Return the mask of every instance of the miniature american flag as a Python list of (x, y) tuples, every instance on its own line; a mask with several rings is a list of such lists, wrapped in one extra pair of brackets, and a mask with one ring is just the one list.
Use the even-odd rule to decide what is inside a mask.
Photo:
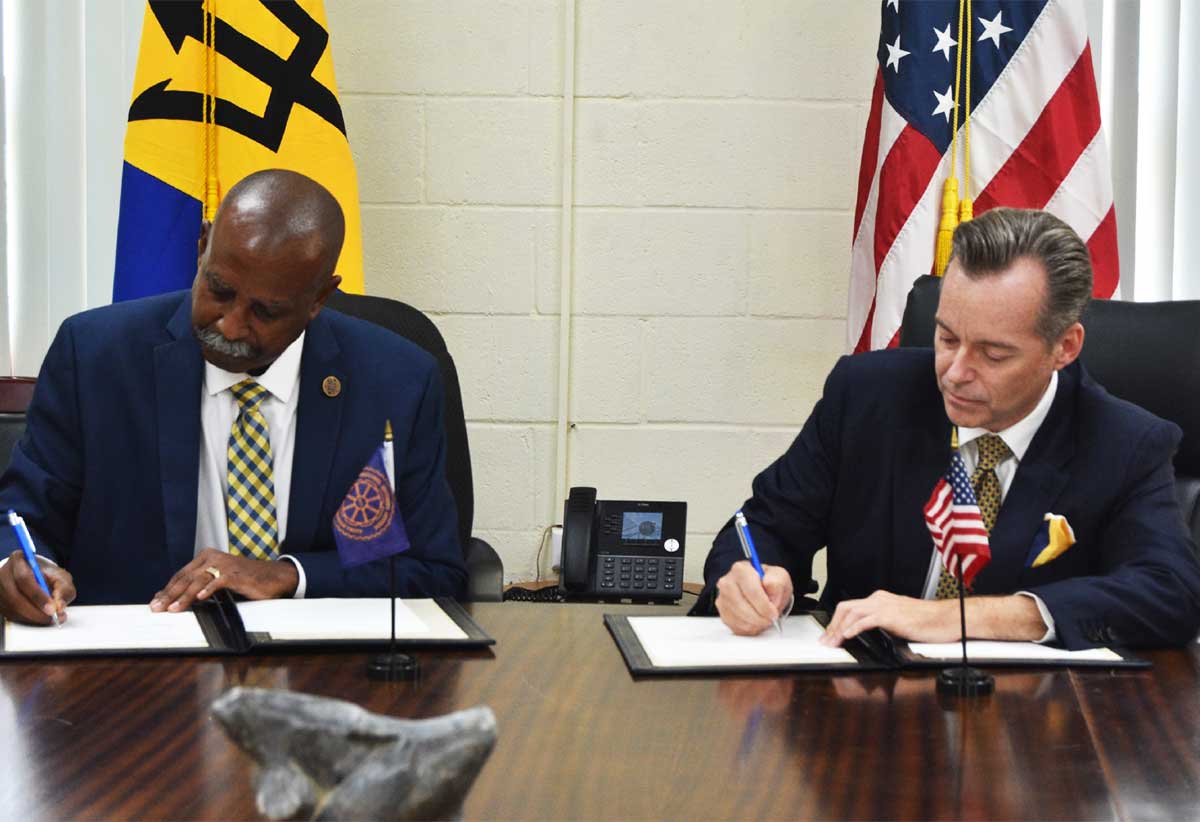
[(987, 528), (982, 519), (975, 495), (959, 453), (956, 449), (952, 455), (950, 465), (945, 476), (939, 479), (924, 509), (926, 523), (936, 548), (948, 572), (969, 588), (976, 575), (991, 559)]

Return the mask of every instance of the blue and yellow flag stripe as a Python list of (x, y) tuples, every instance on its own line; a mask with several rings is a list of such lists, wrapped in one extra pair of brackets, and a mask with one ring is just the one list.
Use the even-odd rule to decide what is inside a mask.
[(126, 135), (113, 300), (121, 300), (188, 287), (194, 276), (201, 219), (211, 219), (223, 193), (244, 176), (264, 168), (285, 168), (309, 175), (330, 190), (346, 212), (346, 240), (338, 266), (344, 291), (363, 292), (361, 228), (356, 175), (337, 92), (323, 0), (149, 0), (146, 9)]

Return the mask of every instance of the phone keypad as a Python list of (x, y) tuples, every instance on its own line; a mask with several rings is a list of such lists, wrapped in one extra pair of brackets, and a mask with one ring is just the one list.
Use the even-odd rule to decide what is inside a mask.
[(681, 595), (682, 558), (617, 556), (603, 555), (599, 559), (600, 566), (598, 570), (601, 593), (625, 596), (642, 596)]

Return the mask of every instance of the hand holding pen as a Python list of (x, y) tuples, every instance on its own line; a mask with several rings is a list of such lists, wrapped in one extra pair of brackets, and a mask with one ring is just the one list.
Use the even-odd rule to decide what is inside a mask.
[(64, 606), (75, 598), (75, 591), (71, 575), (64, 570), (51, 564), (43, 567), (37, 558), (34, 543), (22, 518), (13, 511), (9, 511), (7, 516), (22, 549), (13, 553), (0, 569), (0, 614), (8, 618), (36, 624), (60, 624), (61, 618), (65, 619)]
[(749, 527), (742, 512), (738, 511), (734, 518), (734, 528), (747, 561), (736, 563), (717, 583), (717, 608), (722, 620), (737, 635), (756, 635), (769, 625), (774, 625), (778, 631), (782, 630), (782, 619), (790, 610), (792, 599), (792, 582), (787, 570), (779, 566), (762, 566)]

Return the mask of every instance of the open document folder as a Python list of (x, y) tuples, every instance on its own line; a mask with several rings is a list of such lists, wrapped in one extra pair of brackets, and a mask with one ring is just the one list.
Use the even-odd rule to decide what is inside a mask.
[[(660, 674), (822, 670), (827, 671), (855, 671), (948, 666), (961, 661), (961, 644), (953, 643), (942, 645), (907, 643), (872, 630), (836, 649), (818, 643), (829, 617), (820, 611), (792, 615), (782, 623), (782, 633), (771, 628), (754, 637), (735, 636), (717, 617), (604, 615), (604, 621), (633, 674)], [(1069, 651), (1027, 642), (991, 642), (967, 641), (968, 655), (972, 665), (1144, 667), (1149, 664), (1118, 649), (1103, 648), (1080, 651)]]
[[(106, 654), (224, 654), (276, 647), (383, 645), (389, 642), (391, 633), (391, 600), (387, 598), (237, 601), (223, 591), (206, 602), (196, 604), (191, 611), (179, 613), (154, 613), (145, 605), (74, 606), (68, 609), (68, 618), (61, 628), (30, 626), (5, 620), (0, 628), (0, 657)], [(396, 633), (398, 645), (456, 645), (477, 646), (494, 644), (456, 601), (441, 598), (396, 600)]]

